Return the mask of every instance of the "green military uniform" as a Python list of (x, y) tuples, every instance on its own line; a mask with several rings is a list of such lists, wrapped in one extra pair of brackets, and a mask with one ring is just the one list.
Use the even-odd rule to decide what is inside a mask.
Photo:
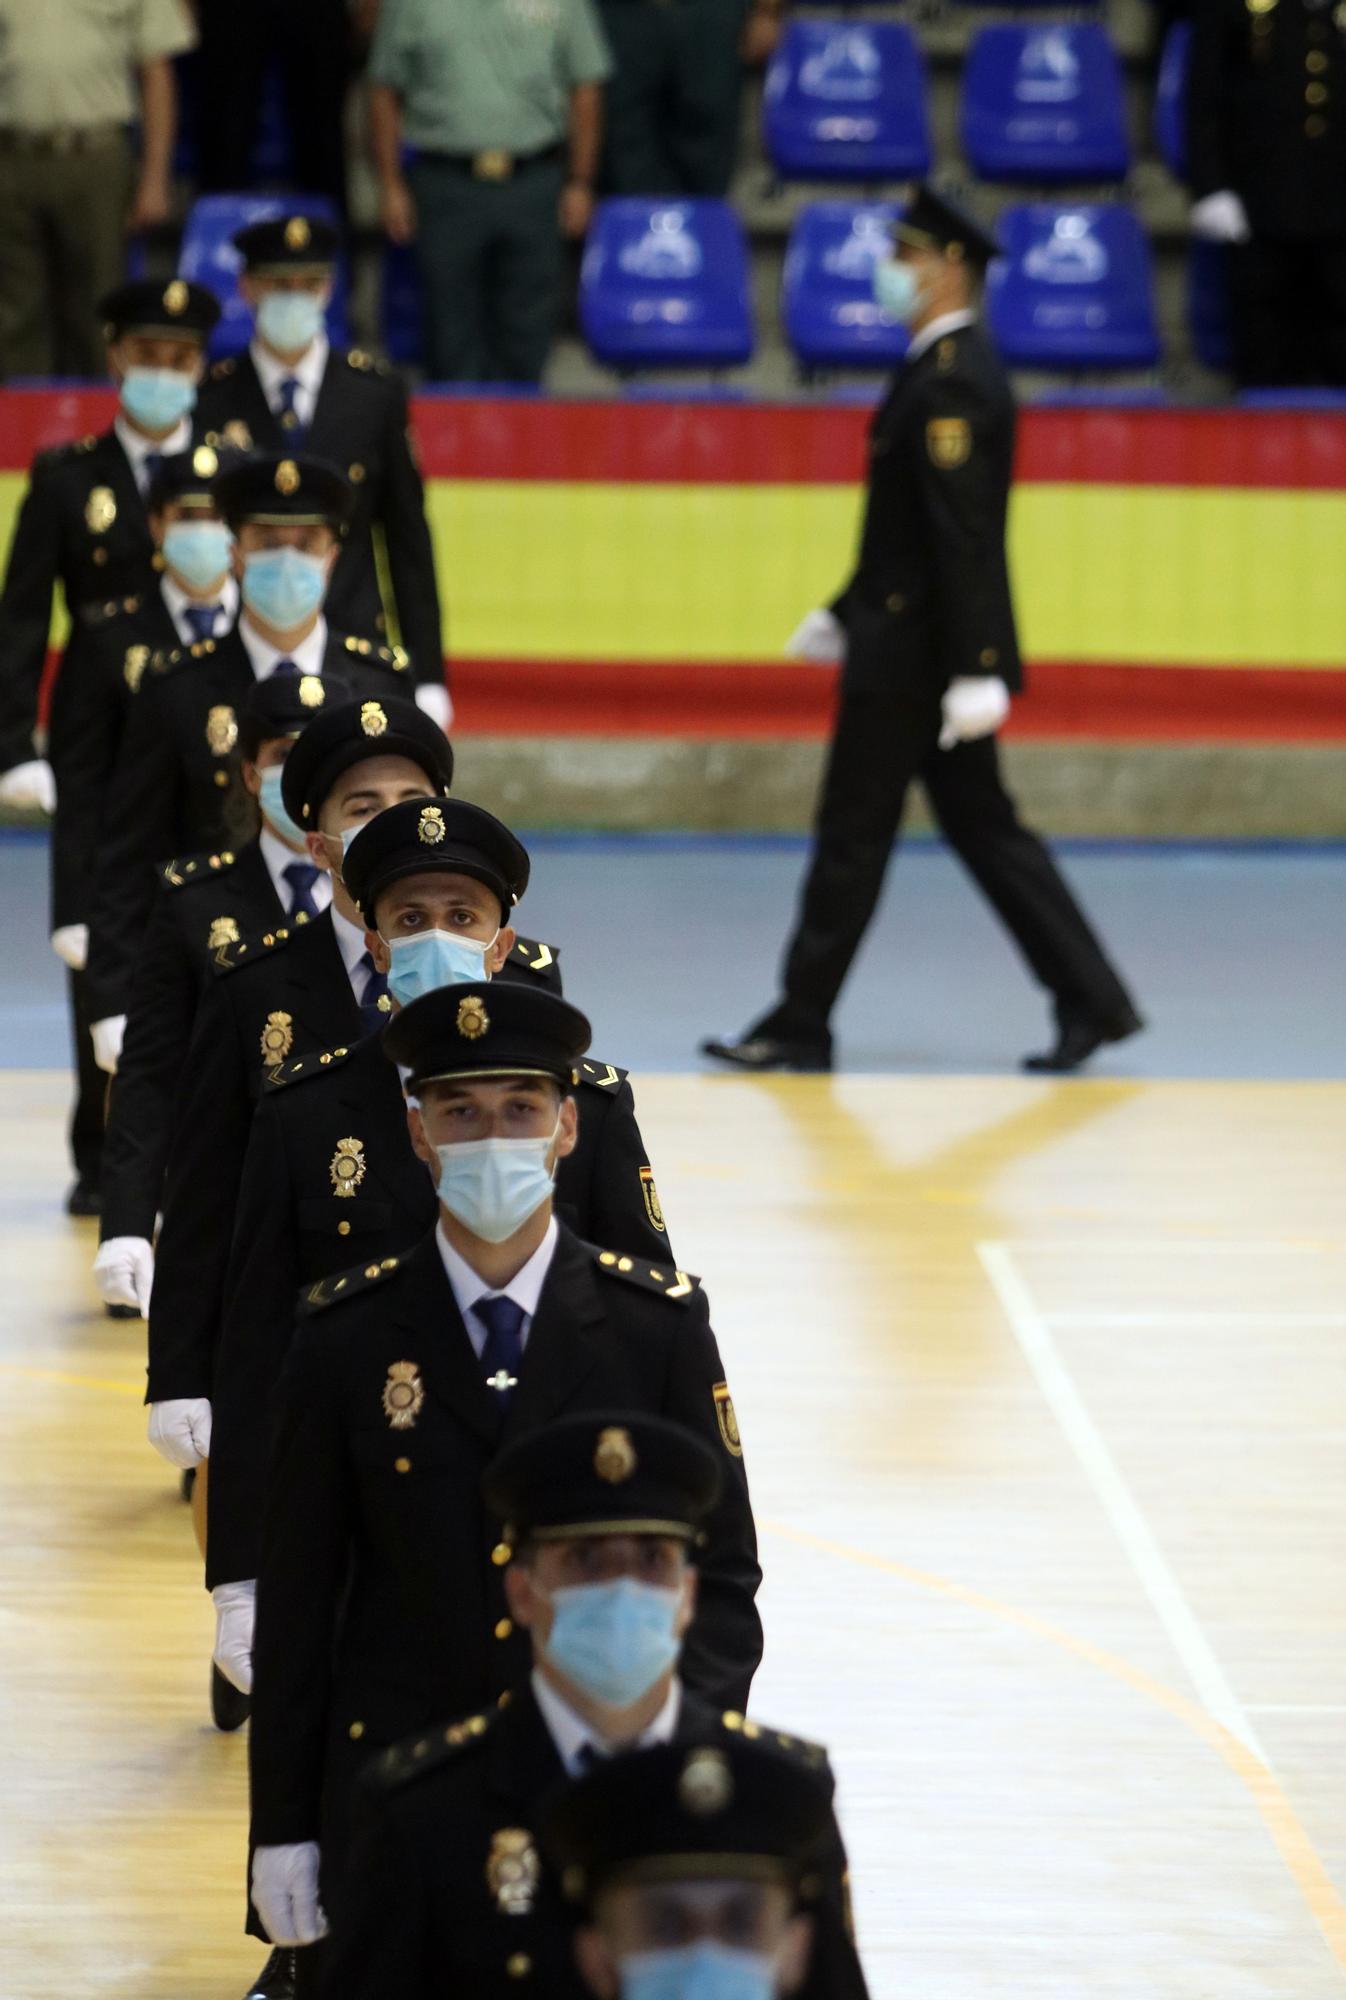
[(614, 193), (635, 195), (674, 194), (722, 197), (728, 190), (738, 151), (742, 73), (739, 48), (750, 0), (602, 0), (602, 24), (614, 56), (615, 73), (606, 95), (604, 185)]
[(487, 8), (477, 0), (385, 0), (370, 60), (369, 79), (394, 91), (402, 103), (405, 136), (417, 155), (408, 175), (419, 217), (417, 243), (424, 294), (427, 369), (434, 379), (538, 381), (558, 316), (562, 264), (558, 206), (565, 179), (563, 155), (573, 88), (606, 80), (611, 64), (590, 0), (501, 0)]

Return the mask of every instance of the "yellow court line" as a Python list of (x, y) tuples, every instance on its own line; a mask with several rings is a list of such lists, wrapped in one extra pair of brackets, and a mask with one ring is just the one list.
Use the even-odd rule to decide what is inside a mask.
[(934, 1574), (777, 1522), (763, 1521), (758, 1528), (796, 1544), (898, 1578), (915, 1587), (963, 1605), (1031, 1634), (1091, 1665), (1169, 1713), (1215, 1751), (1248, 1790), (1265, 1827), (1301, 1893), (1339, 1970), (1346, 1976), (1346, 1908), (1307, 1831), (1275, 1777), (1260, 1759), (1198, 1704), (1114, 1654), (1020, 1608)]
[(65, 1386), (132, 1395), (143, 1401), (144, 1395), (144, 1382), (133, 1383), (75, 1373), (20, 1364), (0, 1362), (0, 1373), (17, 1375), (26, 1379)]

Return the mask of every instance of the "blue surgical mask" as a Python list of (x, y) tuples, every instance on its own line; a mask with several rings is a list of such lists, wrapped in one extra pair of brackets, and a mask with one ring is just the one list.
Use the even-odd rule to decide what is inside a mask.
[(263, 297), (256, 311), (256, 327), (263, 340), (280, 355), (297, 354), (312, 344), (324, 326), (325, 304), (321, 295), (310, 291), (272, 291)]
[(326, 559), (289, 547), (281, 547), (256, 552), (245, 556), (241, 589), (244, 603), (262, 619), (283, 631), (304, 624), (321, 606), (326, 592), (327, 570)]
[(387, 942), (392, 960), (387, 977), (390, 995), (401, 1006), (434, 991), (450, 985), (490, 980), (491, 974), (484, 960), (499, 934), (485, 942), (435, 929)]
[(515, 1234), (553, 1193), (553, 1170), (548, 1160), (559, 1129), (544, 1137), (520, 1139), (491, 1138), (436, 1146), (439, 1167), (437, 1186), (440, 1200), (470, 1233), (489, 1243), (502, 1243)]
[(296, 846), (303, 849), (306, 845), (305, 831), (294, 822), (285, 809), (282, 796), (283, 766), (276, 765), (263, 768), (259, 773), (260, 786), (259, 803), (262, 813), (277, 833)]
[(620, 1962), (619, 1971), (621, 2000), (771, 2000), (775, 1985), (773, 1961), (764, 1954), (734, 1949), (706, 1939), (691, 1946), (631, 1954)]
[(121, 406), (129, 418), (146, 432), (161, 433), (169, 431), (190, 413), (196, 403), (197, 393), (195, 382), (187, 375), (177, 370), (162, 368), (130, 367), (122, 380), (119, 393)]
[(874, 296), (884, 314), (900, 323), (907, 323), (913, 318), (921, 303), (921, 287), (915, 271), (908, 262), (885, 257), (874, 264), (872, 280)]
[(675, 1630), (682, 1599), (682, 1590), (652, 1586), (624, 1576), (611, 1580), (556, 1589), (550, 1597), (555, 1619), (542, 1651), (549, 1662), (594, 1701), (624, 1709), (648, 1692), (677, 1659), (680, 1642)]
[(174, 521), (165, 530), (162, 549), (165, 563), (187, 589), (200, 591), (223, 576), (229, 568), (233, 540), (226, 524), (220, 521)]

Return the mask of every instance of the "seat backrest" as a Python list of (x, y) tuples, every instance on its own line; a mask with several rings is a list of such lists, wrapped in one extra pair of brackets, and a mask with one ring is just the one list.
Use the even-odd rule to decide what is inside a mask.
[(1150, 367), (1158, 361), (1160, 349), (1154, 308), (1152, 259), (1148, 240), (1136, 216), (1121, 205), (1022, 204), (1008, 209), (1000, 218), (999, 233), (1004, 253), (988, 272), (988, 317), (997, 342), (1010, 365), (1051, 368)]
[(600, 202), (589, 232), (581, 271), (580, 312), (585, 335), (596, 356), (616, 367), (729, 365), (749, 359), (753, 344), (747, 244), (739, 217), (726, 201), (620, 198)]
[(1176, 178), (1185, 179), (1187, 158), (1187, 91), (1192, 29), (1190, 20), (1178, 20), (1170, 28), (1163, 45), (1157, 80), (1154, 119), (1155, 140), (1162, 159)]
[(891, 252), (893, 226), (901, 210), (894, 204), (829, 201), (810, 204), (799, 213), (790, 234), (782, 281), (783, 318), (790, 345), (805, 367), (893, 367), (904, 356), (908, 339), (907, 330), (884, 315), (873, 295), (873, 265)]
[(971, 44), (964, 71), (961, 116), (964, 151), (983, 178), (1039, 180), (1106, 180), (1123, 178), (1130, 168), (1122, 76), (1115, 50), (1103, 28), (1094, 23), (1053, 23), (1036, 25), (996, 24), (981, 28)]
[[(179, 261), (180, 275), (210, 288), (221, 302), (222, 316), (211, 339), (210, 354), (215, 357), (235, 354), (245, 347), (252, 335), (252, 315), (238, 287), (242, 260), (231, 239), (245, 226), (283, 214), (302, 214), (338, 225), (340, 220), (332, 203), (318, 196), (283, 197), (275, 195), (226, 193), (200, 197), (191, 207), (183, 232)], [(344, 257), (339, 259), (327, 321), (329, 337), (335, 346), (347, 342), (346, 310), (348, 283)]]
[(778, 173), (787, 178), (850, 179), (910, 178), (928, 172), (931, 160), (925, 63), (915, 36), (903, 23), (797, 20), (788, 25), (768, 66), (763, 105), (765, 147)]

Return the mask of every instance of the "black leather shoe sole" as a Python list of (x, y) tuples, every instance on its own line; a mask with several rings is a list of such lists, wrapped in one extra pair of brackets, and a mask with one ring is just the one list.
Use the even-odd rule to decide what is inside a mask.
[(98, 1217), (101, 1207), (101, 1196), (96, 1183), (81, 1177), (77, 1179), (69, 1191), (65, 1205), (68, 1216), (83, 1218)]
[(702, 1054), (742, 1069), (756, 1072), (783, 1071), (802, 1073), (826, 1073), (832, 1068), (831, 1055), (826, 1047), (795, 1043), (764, 1036), (757, 1036), (738, 1041), (704, 1040), (698, 1045)]
[(196, 1477), (196, 1468), (192, 1467), (182, 1471), (180, 1479), (180, 1496), (183, 1502), (188, 1504), (192, 1501)]
[(277, 1948), (271, 1954), (257, 1979), (244, 1996), (244, 2000), (293, 2000), (296, 1993), (296, 1951), (291, 1948)]
[(1025, 1057), (1021, 1066), (1024, 1071), (1034, 1074), (1070, 1074), (1077, 1070), (1103, 1046), (1118, 1043), (1141, 1031), (1145, 1024), (1138, 1016), (1126, 1024), (1108, 1029), (1080, 1023), (1072, 1024), (1061, 1031), (1053, 1050)]
[(124, 1304), (105, 1303), (104, 1308), (105, 1317), (115, 1320), (133, 1320), (141, 1317), (138, 1307)]
[(223, 1733), (234, 1733), (247, 1721), (250, 1713), (250, 1698), (237, 1690), (212, 1661), (211, 1674), (211, 1710), (214, 1726)]

